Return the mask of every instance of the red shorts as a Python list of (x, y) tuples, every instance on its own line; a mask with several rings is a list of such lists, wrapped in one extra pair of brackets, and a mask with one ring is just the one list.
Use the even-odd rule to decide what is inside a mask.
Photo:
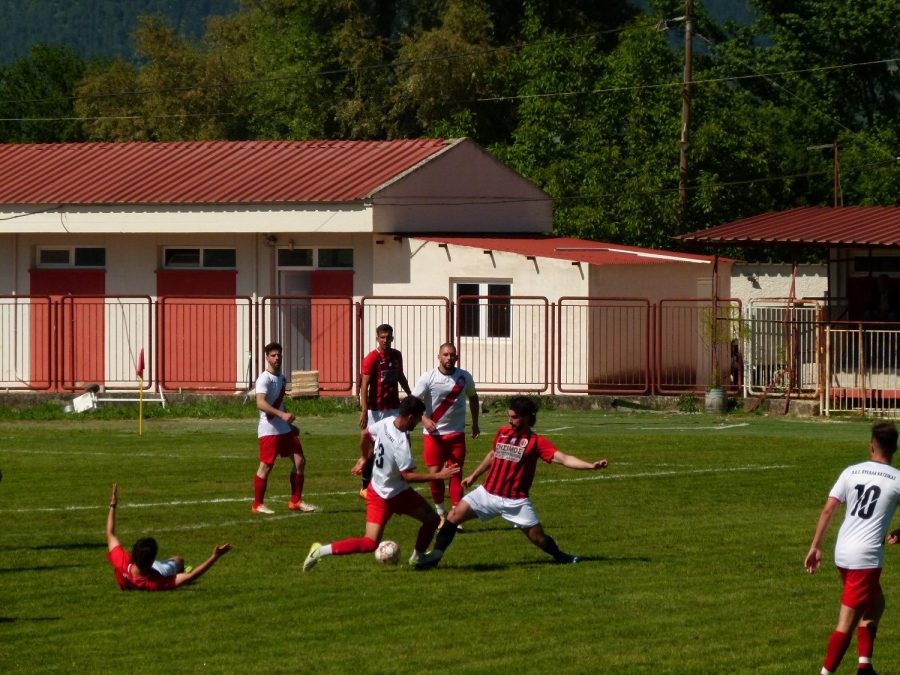
[(425, 434), (423, 444), (423, 457), (425, 465), (429, 467), (437, 466), (441, 467), (448, 462), (462, 466), (465, 460), (466, 452), (465, 434), (461, 432), (443, 435)]
[(366, 521), (383, 525), (395, 514), (408, 515), (414, 513), (422, 508), (429, 509), (428, 504), (421, 495), (410, 487), (398, 495), (386, 500), (382, 497), (370, 486), (366, 496), (367, 510)]
[(303, 454), (302, 446), (298, 435), (293, 432), (277, 435), (267, 435), (259, 438), (259, 455), (260, 461), (266, 464), (273, 464), (277, 456), (285, 457), (289, 457), (295, 454)]
[(838, 568), (844, 585), (841, 603), (851, 608), (864, 610), (869, 608), (872, 604), (882, 593), (880, 584), (881, 568), (856, 569), (852, 570)]

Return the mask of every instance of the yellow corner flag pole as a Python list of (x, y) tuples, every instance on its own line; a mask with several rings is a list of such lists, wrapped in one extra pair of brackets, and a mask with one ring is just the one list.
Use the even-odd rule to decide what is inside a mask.
[(137, 374), (139, 378), (139, 436), (143, 436), (143, 381), (144, 359), (144, 352), (143, 348), (140, 350), (137, 367)]

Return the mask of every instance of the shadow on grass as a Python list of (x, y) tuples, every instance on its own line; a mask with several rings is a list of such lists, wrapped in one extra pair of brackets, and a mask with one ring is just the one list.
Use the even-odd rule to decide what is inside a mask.
[(34, 622), (53, 621), (57, 621), (61, 620), (61, 617), (26, 617), (28, 618), (20, 617), (6, 617), (0, 616), (0, 624), (5, 623), (12, 623), (18, 621), (29, 621)]
[[(450, 564), (429, 568), (412, 568), (416, 571), (423, 572), (440, 569), (455, 569), (479, 572), (501, 571), (516, 567), (536, 567), (555, 566), (563, 567), (570, 566), (557, 563), (548, 557), (544, 560), (534, 560), (504, 563), (484, 563), (462, 564), (455, 563), (451, 560)], [(590, 563), (646, 563), (653, 562), (651, 558), (646, 556), (634, 557), (579, 556), (579, 561), (575, 566), (580, 566)]]
[(42, 571), (47, 571), (68, 568), (84, 567), (83, 565), (71, 564), (64, 564), (62, 565), (34, 566), (30, 567), (10, 568), (0, 568), (0, 574), (25, 572)]
[(59, 544), (49, 544), (27, 547), (31, 550), (73, 550), (107, 548), (107, 544), (103, 542), (81, 542), (83, 543)]

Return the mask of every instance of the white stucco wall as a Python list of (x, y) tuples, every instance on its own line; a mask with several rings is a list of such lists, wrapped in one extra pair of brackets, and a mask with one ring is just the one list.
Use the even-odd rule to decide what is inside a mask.
[(139, 234), (35, 234), (5, 235), (0, 238), (0, 295), (27, 295), (30, 290), (29, 270), (34, 267), (37, 246), (52, 246), (104, 247), (106, 251), (106, 288), (109, 295), (156, 295), (156, 270), (161, 268), (163, 247), (223, 247), (236, 249), (237, 262), (236, 293), (240, 296), (268, 295), (278, 293), (276, 274), (276, 247), (292, 245), (298, 248), (353, 248), (356, 267), (354, 278), (354, 295), (369, 293), (371, 281), (371, 235), (315, 234), (300, 232), (279, 233), (273, 246), (267, 243), (266, 235), (239, 233), (198, 233), (189, 234), (173, 233)]
[[(569, 261), (546, 258), (527, 259), (522, 255), (497, 251), (487, 254), (480, 248), (450, 244), (443, 248), (437, 243), (415, 238), (404, 238), (399, 241), (390, 238), (375, 237), (375, 241), (384, 240), (384, 244), (375, 246), (373, 294), (409, 293), (413, 289), (417, 295), (432, 295), (451, 296), (453, 281), (491, 281), (512, 283), (512, 295), (535, 295), (554, 299), (562, 295), (585, 295), (588, 288), (587, 276)], [(412, 288), (402, 288), (412, 280), (416, 280)]]
[[(599, 297), (633, 297), (646, 298), (655, 303), (664, 298), (695, 297), (710, 297), (712, 285), (712, 265), (708, 263), (698, 263), (679, 262), (656, 264), (603, 266), (594, 266), (591, 271), (590, 294)], [(730, 292), (730, 263), (719, 261), (719, 297), (728, 297)]]
[(240, 206), (230, 205), (171, 206), (167, 205), (117, 206), (92, 205), (88, 206), (69, 205), (56, 208), (25, 206), (2, 206), (0, 216), (12, 218), (16, 232), (27, 233), (90, 234), (145, 233), (150, 234), (195, 232), (204, 234), (229, 233), (317, 233), (323, 231), (345, 233), (372, 232), (372, 216), (370, 206), (358, 204)]
[[(732, 268), (731, 285), (734, 297), (741, 299), (746, 307), (753, 299), (772, 298), (788, 298), (790, 291), (792, 268), (790, 264), (736, 263)], [(795, 298), (822, 299), (827, 293), (827, 272), (826, 265), (798, 265), (795, 287)]]
[(411, 170), (394, 182), (374, 193), (374, 232), (469, 232), (550, 233), (553, 227), (553, 203), (549, 195), (502, 163), (470, 140), (464, 140), (448, 151)]

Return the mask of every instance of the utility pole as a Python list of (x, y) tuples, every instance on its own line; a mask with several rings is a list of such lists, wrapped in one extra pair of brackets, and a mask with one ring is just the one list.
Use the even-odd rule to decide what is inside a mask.
[(839, 164), (839, 156), (837, 139), (833, 143), (821, 144), (817, 145), (807, 146), (807, 150), (833, 149), (833, 203), (835, 208), (842, 204), (842, 198), (840, 197)]
[(688, 171), (688, 153), (690, 133), (690, 109), (691, 95), (692, 61), (693, 12), (694, 6), (693, 0), (686, 0), (685, 17), (684, 73), (683, 77), (682, 110), (682, 125), (680, 141), (679, 180), (679, 218), (682, 232), (687, 231), (688, 217), (687, 183)]

